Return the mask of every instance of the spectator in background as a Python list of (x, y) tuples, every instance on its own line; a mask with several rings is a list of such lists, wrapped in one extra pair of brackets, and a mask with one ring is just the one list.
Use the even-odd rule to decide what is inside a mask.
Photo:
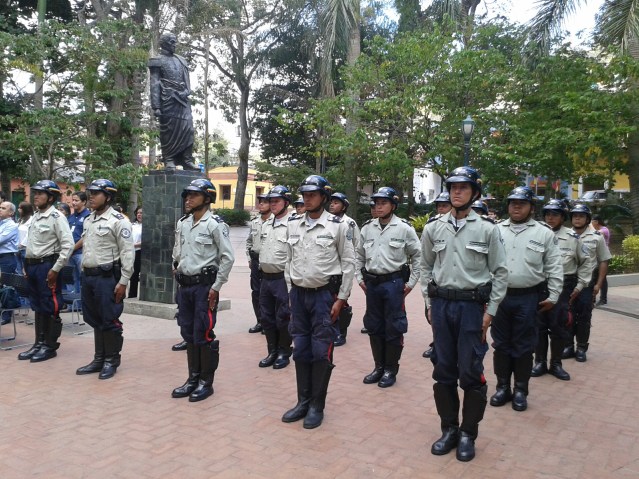
[(68, 218), (70, 216), (71, 212), (71, 210), (68, 204), (63, 202), (62, 202), (58, 204), (57, 209), (64, 214), (64, 216)]
[[(19, 237), (18, 226), (13, 219), (15, 212), (15, 205), (9, 201), (0, 202), (0, 275), (5, 274), (15, 274), (17, 265), (16, 256), (18, 252), (18, 241)], [(1, 323), (5, 324), (9, 323), (11, 319), (11, 311), (6, 311), (2, 314)]]
[(134, 212), (135, 220), (132, 224), (132, 233), (134, 245), (135, 255), (133, 271), (129, 284), (129, 291), (128, 298), (134, 298), (138, 296), (138, 292), (139, 278), (141, 266), (141, 252), (142, 230), (142, 224), (143, 210), (141, 206), (138, 206)]
[(82, 244), (82, 236), (84, 229), (84, 221), (91, 214), (86, 207), (87, 199), (87, 194), (83, 191), (75, 191), (72, 196), (73, 213), (68, 218), (69, 225), (73, 236), (74, 246), (73, 252), (68, 264), (73, 267), (74, 281), (74, 292), (80, 294), (81, 292), (81, 280)]
[[(591, 221), (591, 224), (595, 230), (599, 232), (604, 237), (605, 243), (608, 248), (610, 247), (610, 242), (611, 234), (610, 230), (606, 227), (605, 222), (600, 215), (594, 215)], [(599, 294), (600, 294), (599, 299), (596, 304), (598, 306), (607, 304), (607, 297), (608, 289), (607, 274), (604, 278)]]
[(26, 247), (28, 234), (28, 230), (32, 222), (34, 210), (32, 205), (26, 201), (22, 201), (18, 207), (19, 218), (18, 231), (19, 233), (17, 263), (17, 270), (19, 274), (24, 274), (24, 260), (26, 252)]
[(6, 201), (7, 201), (8, 198), (6, 194), (2, 191), (0, 191), (0, 203)]

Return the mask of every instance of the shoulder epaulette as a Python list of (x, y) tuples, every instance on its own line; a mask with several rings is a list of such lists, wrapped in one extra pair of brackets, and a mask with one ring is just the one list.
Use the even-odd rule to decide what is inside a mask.
[(551, 230), (553, 229), (548, 225), (548, 224), (544, 222), (538, 221), (539, 224), (546, 227), (547, 228)]
[(304, 216), (305, 215), (300, 215), (294, 214), (289, 217), (289, 221), (301, 220)]
[(183, 221), (187, 219), (187, 218), (191, 216), (191, 213), (186, 213), (186, 214), (182, 216), (182, 217), (178, 219), (178, 223)]
[(412, 224), (407, 220), (403, 218), (401, 218), (401, 221), (408, 225), (412, 227)]
[(568, 235), (574, 238), (579, 239), (579, 235), (578, 234), (571, 231), (570, 232), (569, 230)]
[(491, 218), (485, 215), (479, 215), (482, 220), (490, 222), (491, 224), (495, 224), (495, 221)]
[(438, 220), (442, 215), (441, 214), (437, 214), (437, 215), (432, 216), (428, 219), (427, 224)]
[(353, 228), (355, 228), (356, 224), (354, 220), (350, 220), (348, 223), (349, 226)]
[(362, 227), (370, 223), (375, 219), (373, 218), (370, 219), (366, 221), (362, 224)]
[(113, 214), (113, 216), (120, 220), (124, 219), (124, 215), (121, 214), (121, 213), (114, 211)]
[(54, 212), (51, 213), (52, 217), (55, 218), (59, 218), (60, 214), (59, 213), (54, 211)]
[(333, 215), (332, 215), (328, 218), (328, 222), (329, 221), (337, 223), (342, 223), (343, 221), (344, 220), (340, 217)]
[(594, 231), (593, 233), (596, 235), (602, 236), (601, 235), (601, 233), (599, 231), (595, 230)]
[(219, 223), (224, 223), (224, 219), (221, 216), (214, 214), (213, 213), (212, 218)]

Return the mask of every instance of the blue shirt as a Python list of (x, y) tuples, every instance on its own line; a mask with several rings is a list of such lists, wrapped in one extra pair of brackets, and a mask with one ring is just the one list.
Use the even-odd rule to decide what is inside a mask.
[(19, 235), (18, 228), (18, 224), (14, 222), (12, 218), (8, 218), (0, 221), (0, 254), (9, 253), (16, 253), (18, 250)]
[[(69, 215), (68, 220), (69, 224), (73, 237), (74, 243), (77, 243), (80, 239), (82, 235), (84, 227), (84, 221), (86, 217), (90, 215), (90, 211), (85, 207), (80, 213), (73, 213)], [(73, 254), (77, 254), (82, 252), (82, 247), (73, 252)]]

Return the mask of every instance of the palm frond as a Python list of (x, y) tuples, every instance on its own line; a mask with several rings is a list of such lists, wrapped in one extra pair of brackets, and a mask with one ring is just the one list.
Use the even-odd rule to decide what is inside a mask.
[(538, 6), (537, 13), (527, 26), (528, 34), (528, 42), (534, 44), (536, 49), (544, 52), (548, 52), (552, 36), (559, 33), (567, 16), (575, 12), (581, 5), (586, 3), (587, 0), (539, 0), (535, 3)]
[(606, 0), (602, 6), (598, 16), (596, 32), (596, 38), (598, 42), (606, 46), (613, 45), (621, 47), (622, 51), (631, 53), (635, 58), (639, 58), (639, 49), (637, 49), (637, 40), (639, 37), (639, 0)]

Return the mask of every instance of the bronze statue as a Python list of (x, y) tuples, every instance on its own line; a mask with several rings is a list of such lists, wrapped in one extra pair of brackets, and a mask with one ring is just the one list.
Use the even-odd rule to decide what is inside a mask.
[(194, 132), (191, 108), (189, 101), (190, 85), (188, 65), (184, 58), (174, 53), (177, 41), (176, 37), (173, 33), (162, 34), (160, 41), (160, 55), (150, 59), (148, 65), (150, 72), (150, 93), (152, 110), (160, 125), (160, 140), (165, 170), (174, 172), (176, 164), (182, 165), (185, 170), (200, 170), (193, 162), (192, 155), (194, 139)]

